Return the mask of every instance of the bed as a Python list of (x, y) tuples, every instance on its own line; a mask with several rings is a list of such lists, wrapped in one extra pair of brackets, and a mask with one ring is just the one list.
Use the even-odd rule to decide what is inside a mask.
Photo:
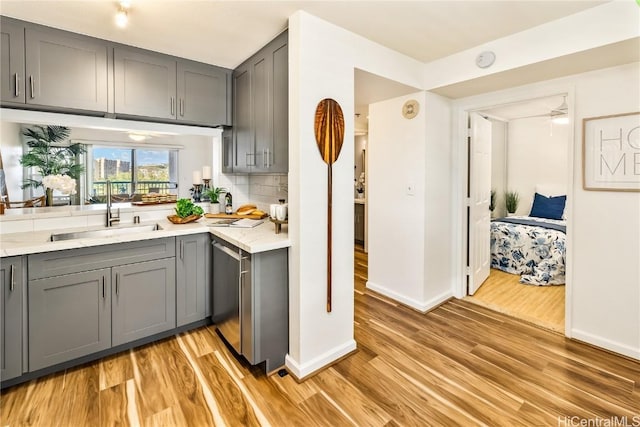
[(551, 213), (536, 209), (537, 196), (544, 197), (536, 193), (530, 216), (515, 216), (493, 220), (490, 227), (491, 267), (513, 274), (521, 275), (520, 283), (541, 286), (565, 284), (566, 222), (563, 218), (564, 204), (566, 197), (562, 200), (561, 207), (555, 206), (555, 211)]

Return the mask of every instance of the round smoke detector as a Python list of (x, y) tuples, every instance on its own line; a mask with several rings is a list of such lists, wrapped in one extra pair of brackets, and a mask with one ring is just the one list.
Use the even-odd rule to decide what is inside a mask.
[(476, 65), (480, 68), (487, 68), (491, 66), (494, 62), (496, 58), (494, 52), (490, 51), (485, 51), (481, 53), (476, 57)]

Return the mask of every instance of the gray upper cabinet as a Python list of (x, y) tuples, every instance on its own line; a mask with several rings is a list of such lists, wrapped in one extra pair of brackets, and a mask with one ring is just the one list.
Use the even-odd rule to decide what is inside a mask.
[(162, 55), (135, 49), (116, 47), (114, 51), (115, 105), (115, 114), (150, 117), (162, 119), (176, 119), (177, 104), (176, 93), (176, 63), (175, 59)]
[(176, 252), (179, 256), (176, 260), (176, 310), (177, 326), (181, 326), (204, 319), (211, 314), (211, 282), (209, 233), (204, 234), (190, 235), (176, 238)]
[(0, 379), (4, 381), (22, 375), (22, 342), (23, 330), (22, 326), (24, 277), (23, 272), (23, 257), (0, 258)]
[(288, 172), (288, 33), (284, 32), (236, 69), (233, 76), (234, 102), (233, 128), (235, 145), (235, 154), (233, 172), (282, 173)]
[(3, 103), (10, 102), (24, 103), (25, 99), (24, 80), (25, 82), (24, 57), (24, 26), (3, 20), (0, 29), (1, 40), (0, 49), (0, 75), (1, 99)]
[(119, 345), (172, 329), (176, 327), (176, 315), (175, 258), (169, 258), (121, 266), (112, 268), (112, 341), (113, 346)]
[(230, 82), (230, 72), (220, 68), (204, 64), (186, 61), (177, 61), (177, 78), (178, 120), (198, 124), (231, 125), (230, 113), (231, 111), (228, 105), (230, 98), (227, 93)]
[(222, 137), (222, 173), (233, 173), (234, 162), (235, 156), (235, 152), (233, 136), (233, 129), (229, 128), (223, 130)]
[(107, 112), (107, 98), (108, 86), (107, 69), (108, 47), (106, 42), (52, 29), (34, 29), (28, 27), (25, 32), (26, 60), (26, 76), (25, 83), (27, 104), (102, 112)]
[(29, 303), (29, 370), (33, 371), (97, 352), (109, 348), (111, 344), (111, 313), (110, 268), (29, 281), (28, 297)]
[(230, 83), (230, 71), (222, 68), (185, 60), (178, 60), (173, 57), (132, 48), (116, 47), (114, 51), (115, 105), (115, 115), (142, 117), (158, 120), (175, 120), (189, 124), (196, 124), (216, 126), (230, 124), (228, 87)]
[(96, 113), (105, 113), (108, 109), (108, 62), (109, 48), (107, 42), (68, 32), (29, 24), (2, 17), (1, 40), (1, 98), (3, 105), (37, 108), (41, 107), (46, 110), (79, 110)]
[(234, 151), (232, 172), (249, 172), (255, 161), (254, 139), (252, 121), (252, 113), (251, 74), (248, 64), (244, 64), (236, 69), (233, 74), (233, 129)]

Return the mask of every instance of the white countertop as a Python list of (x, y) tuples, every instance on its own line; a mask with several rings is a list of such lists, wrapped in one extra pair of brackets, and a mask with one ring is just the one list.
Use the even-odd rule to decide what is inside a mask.
[(223, 227), (212, 226), (208, 228), (211, 234), (220, 238), (250, 253), (257, 253), (291, 246), (288, 234), (288, 224), (282, 224), (282, 230), (280, 234), (275, 234), (275, 224), (271, 222), (268, 218), (265, 218), (263, 223), (253, 228)]
[[(104, 229), (99, 226), (70, 228), (2, 234), (0, 238), (0, 257), (4, 257), (94, 246), (176, 236), (210, 232), (215, 235), (224, 239), (250, 253), (256, 253), (290, 246), (286, 225), (280, 234), (275, 235), (275, 225), (266, 219), (264, 223), (254, 228), (211, 227), (207, 226), (206, 218), (202, 218), (196, 222), (185, 224), (173, 224), (166, 219), (160, 219), (143, 222), (139, 225), (152, 224), (159, 224), (160, 230), (144, 232), (127, 233), (108, 237), (86, 238), (52, 242), (50, 240), (51, 234)], [(117, 227), (131, 227), (135, 224), (127, 223)]]

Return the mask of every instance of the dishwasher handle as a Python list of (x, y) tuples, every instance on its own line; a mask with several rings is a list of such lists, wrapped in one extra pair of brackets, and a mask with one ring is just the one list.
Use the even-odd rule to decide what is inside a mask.
[(216, 249), (220, 250), (226, 254), (230, 256), (236, 260), (239, 261), (242, 259), (240, 254), (235, 252), (229, 248), (214, 241), (213, 245)]

